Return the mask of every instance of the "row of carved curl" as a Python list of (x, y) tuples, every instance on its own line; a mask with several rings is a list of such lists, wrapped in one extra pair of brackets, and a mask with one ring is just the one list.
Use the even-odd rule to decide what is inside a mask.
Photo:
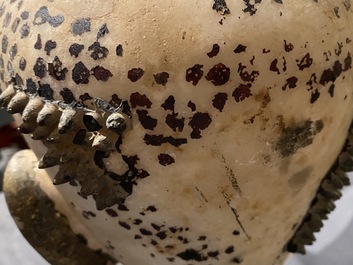
[(116, 204), (121, 204), (131, 192), (131, 188), (126, 188), (128, 172), (123, 176), (119, 176), (107, 171), (103, 159), (109, 156), (111, 152), (118, 150), (118, 145), (130, 119), (129, 115), (123, 114), (124, 110), (122, 105), (117, 108), (102, 100), (96, 98), (94, 111), (77, 102), (68, 105), (58, 101), (49, 101), (40, 97), (37, 92), (27, 91), (25, 87), (20, 87), (15, 84), (11, 84), (0, 94), (0, 107), (6, 108), (9, 113), (14, 114), (19, 113), (22, 117), (22, 123), (18, 129), (21, 133), (30, 134), (32, 139), (41, 141), (47, 147), (47, 151), (39, 161), (38, 167), (43, 169), (56, 166), (60, 166), (53, 180), (55, 185), (66, 183), (77, 185), (77, 180), (82, 188), (79, 194), (84, 197), (92, 195), (96, 202), (97, 209), (101, 210)]

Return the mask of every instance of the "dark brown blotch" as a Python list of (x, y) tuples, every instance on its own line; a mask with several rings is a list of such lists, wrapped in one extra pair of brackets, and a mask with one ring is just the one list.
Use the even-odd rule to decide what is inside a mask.
[(160, 146), (163, 144), (167, 143), (172, 145), (173, 146), (178, 147), (182, 145), (187, 143), (187, 139), (185, 138), (175, 138), (171, 136), (157, 135), (155, 135), (145, 134), (144, 138), (144, 142), (148, 145), (156, 146)]
[(139, 230), (142, 235), (149, 236), (153, 235), (154, 234), (150, 231), (144, 228), (143, 228), (139, 229)]
[(128, 78), (131, 82), (135, 82), (139, 80), (144, 74), (144, 70), (141, 68), (133, 68), (128, 71)]
[(165, 72), (159, 72), (161, 73), (153, 74), (154, 79), (157, 84), (165, 86), (167, 84), (169, 76), (169, 73)]
[(178, 257), (186, 261), (193, 261), (191, 260), (198, 261), (205, 261), (209, 258), (207, 256), (203, 256), (200, 252), (194, 249), (186, 249), (186, 250), (177, 254)]
[(131, 228), (131, 226), (125, 222), (121, 221), (119, 221), (119, 225), (128, 230), (132, 229)]
[(177, 118), (178, 114), (179, 113), (171, 113), (173, 114), (168, 114), (166, 117), (166, 123), (173, 131), (177, 132), (177, 131), (181, 132), (183, 131), (185, 122), (185, 118)]
[(214, 108), (215, 108), (221, 112), (223, 111), (225, 104), (228, 98), (228, 94), (226, 93), (217, 93), (214, 97), (213, 101), (212, 99), (212, 104)]
[(161, 106), (163, 108), (165, 109), (163, 110), (169, 110), (173, 112), (174, 112), (175, 99), (174, 96), (170, 95)]
[(286, 52), (291, 52), (294, 48), (293, 44), (288, 42), (288, 44), (286, 40), (284, 40), (284, 48)]
[(143, 95), (137, 92), (130, 94), (130, 103), (132, 108), (136, 108), (137, 106), (142, 107), (151, 108), (152, 104), (152, 103), (146, 95), (144, 93)]
[(149, 114), (148, 116), (148, 111), (146, 110), (136, 110), (137, 115), (140, 122), (143, 127), (144, 128), (153, 131), (157, 125), (157, 119), (152, 118)]
[(91, 69), (91, 74), (95, 77), (97, 81), (101, 81), (105, 82), (109, 80), (109, 78), (113, 76), (113, 75), (109, 70), (104, 68), (104, 67), (98, 65)]
[(210, 58), (217, 56), (220, 50), (220, 46), (217, 44), (213, 44), (212, 50), (211, 51), (207, 53), (207, 56)]
[(244, 45), (240, 44), (232, 51), (237, 54), (244, 52), (246, 52), (247, 47)]
[(312, 66), (313, 60), (310, 56), (310, 53), (308, 53), (302, 58), (303, 59), (297, 60), (297, 65), (299, 69), (300, 70), (302, 71), (307, 68), (310, 68), (311, 64)]
[(87, 93), (83, 93), (85, 94), (81, 94), (79, 97), (79, 98), (82, 102), (94, 99)]
[(247, 67), (241, 63), (239, 63), (238, 66), (238, 71), (239, 75), (243, 81), (248, 82), (249, 82), (253, 83), (259, 75), (260, 74), (259, 71), (253, 70), (249, 75), (249, 73), (246, 69)]
[(192, 83), (195, 87), (201, 79), (204, 73), (202, 69), (204, 65), (196, 64), (192, 67), (187, 69), (186, 72), (186, 81), (188, 82), (192, 82)]
[(120, 45), (117, 45), (116, 50), (116, 55), (120, 57), (124, 56), (123, 55), (123, 48), (122, 44), (118, 44)]
[(189, 123), (189, 125), (193, 130), (191, 134), (191, 138), (196, 139), (202, 138), (201, 137), (201, 131), (206, 129), (207, 128), (208, 128), (212, 121), (211, 116), (207, 113), (198, 112), (194, 114)]
[(251, 84), (241, 84), (233, 91), (232, 95), (236, 102), (240, 102), (253, 95), (250, 89), (251, 88)]
[(292, 89), (296, 88), (297, 86), (298, 78), (295, 76), (293, 76), (286, 79), (286, 84), (282, 86), (282, 90), (285, 91), (287, 88)]
[(206, 76), (206, 78), (207, 80), (212, 82), (215, 86), (221, 86), (225, 84), (229, 81), (230, 75), (230, 70), (228, 67), (221, 63), (218, 63), (210, 69)]
[(167, 166), (172, 164), (175, 163), (175, 159), (171, 156), (168, 154), (162, 153), (158, 155), (158, 159), (160, 164), (163, 166)]

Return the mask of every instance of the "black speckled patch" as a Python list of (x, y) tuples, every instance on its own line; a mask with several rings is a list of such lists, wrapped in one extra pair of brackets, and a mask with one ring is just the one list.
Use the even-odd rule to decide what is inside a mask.
[(43, 58), (39, 57), (40, 58), (37, 58), (36, 62), (33, 68), (35, 75), (36, 76), (40, 78), (42, 78), (46, 76), (46, 63)]
[(73, 81), (77, 84), (88, 84), (89, 82), (90, 72), (86, 66), (81, 61), (77, 63), (76, 63), (72, 71), (72, 77)]
[(94, 99), (87, 93), (85, 93), (79, 96), (79, 97), (82, 102)]
[(38, 90), (38, 94), (43, 100), (47, 100), (51, 101), (53, 100), (53, 96), (54, 92), (50, 85), (48, 84), (41, 84), (40, 82)]
[(25, 58), (23, 57), (22, 56), (19, 62), (19, 69), (23, 71), (26, 69), (27, 62)]
[(144, 142), (148, 145), (156, 146), (160, 146), (167, 143), (172, 145), (173, 146), (178, 147), (182, 145), (187, 143), (187, 139), (185, 138), (175, 138), (170, 136), (156, 135), (145, 134), (144, 138)]
[(28, 19), (29, 15), (29, 12), (27, 11), (23, 11), (21, 14), (21, 19), (25, 20)]
[(37, 25), (41, 25), (47, 22), (48, 23), (52, 26), (55, 27), (57, 27), (61, 25), (64, 21), (64, 16), (60, 15), (52, 16), (49, 14), (48, 7), (44, 6), (42, 6), (36, 13), (34, 19), (33, 24), (39, 26)]
[(3, 35), (2, 42), (2, 53), (6, 54), (7, 53), (8, 45), (8, 37), (5, 35)]
[(26, 23), (22, 25), (20, 29), (21, 40), (22, 39), (28, 37), (28, 36), (30, 32), (30, 28), (28, 24)]
[(4, 20), (3, 21), (3, 26), (1, 27), (6, 28), (9, 26), (11, 19), (12, 15), (9, 11), (6, 15)]
[(91, 55), (90, 55), (92, 59), (97, 60), (103, 59), (106, 58), (109, 52), (109, 50), (105, 47), (101, 46), (99, 42), (95, 42), (90, 46), (88, 47), (88, 51), (92, 51)]
[(67, 88), (63, 88), (59, 93), (62, 97), (64, 101), (64, 103), (69, 104), (75, 101), (75, 99), (74, 95), (71, 90)]
[(16, 18), (13, 22), (11, 26), (11, 29), (14, 34), (16, 32), (18, 27), (21, 20), (20, 18)]
[(192, 249), (186, 249), (186, 250), (177, 254), (177, 256), (183, 260), (188, 261), (205, 261), (209, 258), (207, 256), (203, 256), (199, 251)]
[(214, 0), (214, 5), (213, 3), (212, 9), (215, 10), (223, 15), (228, 14), (230, 14), (230, 12), (229, 8), (228, 8), (225, 0)]
[(84, 48), (84, 45), (75, 43), (73, 44), (69, 47), (69, 52), (71, 56), (75, 56), (76, 59)]
[(97, 40), (100, 38), (104, 37), (105, 35), (109, 33), (109, 30), (106, 23), (104, 23), (100, 28), (97, 34)]
[(262, 0), (253, 0), (254, 4), (252, 4), (251, 5), (250, 0), (243, 0), (244, 3), (246, 7), (242, 10), (245, 13), (249, 13), (250, 17), (251, 16), (255, 15), (257, 11), (256, 4), (258, 4), (262, 2)]
[(109, 216), (115, 218), (113, 217), (118, 217), (118, 213), (114, 210), (110, 208), (109, 208), (105, 210), (106, 212)]
[(131, 226), (125, 222), (121, 221), (119, 221), (119, 225), (128, 230), (132, 229), (131, 228)]
[(37, 34), (37, 39), (34, 45), (34, 48), (38, 50), (42, 49), (42, 45), (43, 47), (42, 43), (41, 34)]
[(47, 55), (50, 55), (51, 50), (55, 49), (57, 47), (57, 43), (56, 42), (52, 40), (48, 40), (45, 44), (44, 49), (45, 50)]
[(10, 60), (13, 61), (15, 57), (16, 56), (18, 51), (18, 47), (16, 43), (12, 46), (11, 47), (9, 52), (10, 58)]
[(77, 19), (72, 25), (71, 29), (74, 36), (79, 35), (81, 36), (83, 33), (88, 32), (90, 31), (91, 27), (90, 18), (80, 18), (82, 19)]
[(230, 254), (234, 252), (234, 246), (230, 246), (226, 248), (225, 252), (226, 254)]
[(60, 81), (65, 80), (66, 74), (68, 71), (68, 69), (63, 67), (62, 68), (62, 63), (58, 57), (56, 55), (53, 61), (54, 62), (48, 63), (48, 70), (49, 74), (57, 80)]
[(122, 44), (118, 44), (120, 45), (117, 45), (116, 50), (116, 55), (120, 57), (124, 56), (123, 55), (123, 48)]
[(25, 93), (30, 96), (32, 96), (36, 95), (37, 91), (37, 86), (35, 82), (34, 83), (33, 79), (30, 78), (26, 80), (26, 89)]

